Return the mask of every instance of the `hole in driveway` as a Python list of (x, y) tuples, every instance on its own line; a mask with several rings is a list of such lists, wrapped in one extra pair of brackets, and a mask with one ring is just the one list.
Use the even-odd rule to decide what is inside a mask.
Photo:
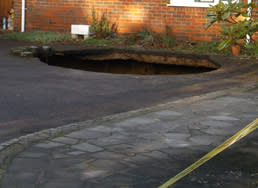
[(182, 55), (168, 54), (162, 54), (150, 52), (129, 51), (124, 52), (111, 50), (101, 50), (96, 50), (78, 51), (66, 52), (62, 52), (54, 53), (46, 58), (43, 58), (43, 61), (50, 65), (63, 67), (67, 68), (83, 70), (87, 71), (108, 73), (117, 74), (149, 75), (169, 75), (186, 74), (201, 73), (216, 70), (218, 66), (209, 61), (206, 56), (201, 58), (197, 56), (181, 54)]

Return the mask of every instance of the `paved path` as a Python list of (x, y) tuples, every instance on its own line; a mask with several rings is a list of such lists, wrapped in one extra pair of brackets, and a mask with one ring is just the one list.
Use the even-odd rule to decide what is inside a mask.
[[(73, 122), (83, 121), (89, 119), (93, 119), (104, 116), (119, 113), (163, 103), (180, 98), (193, 96), (233, 87), (239, 86), (258, 81), (258, 64), (251, 63), (250, 61), (224, 57), (213, 56), (210, 58), (223, 66), (219, 70), (207, 73), (194, 75), (154, 76), (116, 75), (107, 74), (82, 71), (49, 66), (34, 58), (21, 58), (8, 55), (10, 48), (29, 44), (21, 42), (0, 39), (0, 84), (1, 88), (0, 97), (0, 143), (23, 135), (44, 129), (61, 126)], [(71, 45), (62, 50), (71, 49)]]
[[(112, 187), (127, 188), (131, 187), (150, 188), (158, 186), (179, 172), (249, 123), (258, 117), (258, 87), (257, 85), (247, 91), (240, 91), (222, 96), (208, 97), (192, 100), (182, 100), (135, 112), (116, 116), (106, 121), (94, 121), (90, 124), (80, 123), (81, 129), (64, 135), (60, 131), (54, 138), (35, 143), (28, 147), (16, 156), (9, 166), (2, 183), (2, 188), (30, 188), (34, 187), (51, 188), (77, 188), (82, 187), (86, 188)], [(248, 136), (225, 152), (218, 156), (189, 176), (177, 183), (174, 187), (249, 187), (257, 187), (258, 173), (258, 139), (258, 130)]]

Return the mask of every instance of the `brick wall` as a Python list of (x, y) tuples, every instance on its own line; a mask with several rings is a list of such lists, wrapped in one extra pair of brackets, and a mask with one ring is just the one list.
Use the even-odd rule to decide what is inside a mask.
[[(53, 0), (27, 0), (26, 23), (26, 31), (47, 31), (70, 32), (70, 28), (71, 24), (89, 24), (90, 22), (92, 8), (94, 7), (97, 14), (100, 14), (107, 11), (108, 17), (113, 22), (117, 22), (119, 26), (118, 31), (121, 33), (130, 33), (138, 31), (142, 29), (142, 27), (150, 27), (154, 30), (160, 32), (164, 31), (166, 25), (170, 26), (172, 35), (179, 40), (200, 41), (214, 40), (214, 39), (218, 38), (217, 27), (214, 26), (205, 31), (205, 26), (206, 21), (205, 17), (207, 9), (203, 8), (177, 7), (167, 7), (168, 0)], [(20, 30), (21, 10), (21, 0), (15, 0), (15, 10), (16, 14), (15, 27), (16, 30)]]

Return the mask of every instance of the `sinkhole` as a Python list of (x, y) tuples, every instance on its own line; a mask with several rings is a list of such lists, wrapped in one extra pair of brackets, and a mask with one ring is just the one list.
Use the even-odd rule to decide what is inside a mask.
[(168, 75), (189, 74), (202, 73), (211, 71), (215, 70), (220, 67), (209, 60), (208, 56), (202, 56), (190, 54), (177, 54), (169, 52), (164, 53), (160, 51), (146, 50), (142, 51), (130, 50), (122, 50), (92, 49), (90, 50), (76, 51), (52, 52), (51, 55), (41, 55), (41, 60), (52, 66), (58, 66), (66, 68), (76, 69), (94, 72), (110, 73), (115, 74), (149, 75)]

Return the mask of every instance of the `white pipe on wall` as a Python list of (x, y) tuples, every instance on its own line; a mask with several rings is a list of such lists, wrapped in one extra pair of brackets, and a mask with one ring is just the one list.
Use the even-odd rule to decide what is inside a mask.
[(25, 9), (26, 1), (24, 0), (22, 0), (22, 9), (21, 24), (21, 32), (25, 32), (25, 15), (26, 7)]
[[(252, 10), (250, 7), (248, 11), (249, 18), (247, 19), (251, 19), (252, 14)], [(247, 35), (246, 38), (246, 42), (249, 43), (250, 43), (251, 38), (250, 35)], [(252, 2), (252, 0), (248, 0), (248, 4)]]

